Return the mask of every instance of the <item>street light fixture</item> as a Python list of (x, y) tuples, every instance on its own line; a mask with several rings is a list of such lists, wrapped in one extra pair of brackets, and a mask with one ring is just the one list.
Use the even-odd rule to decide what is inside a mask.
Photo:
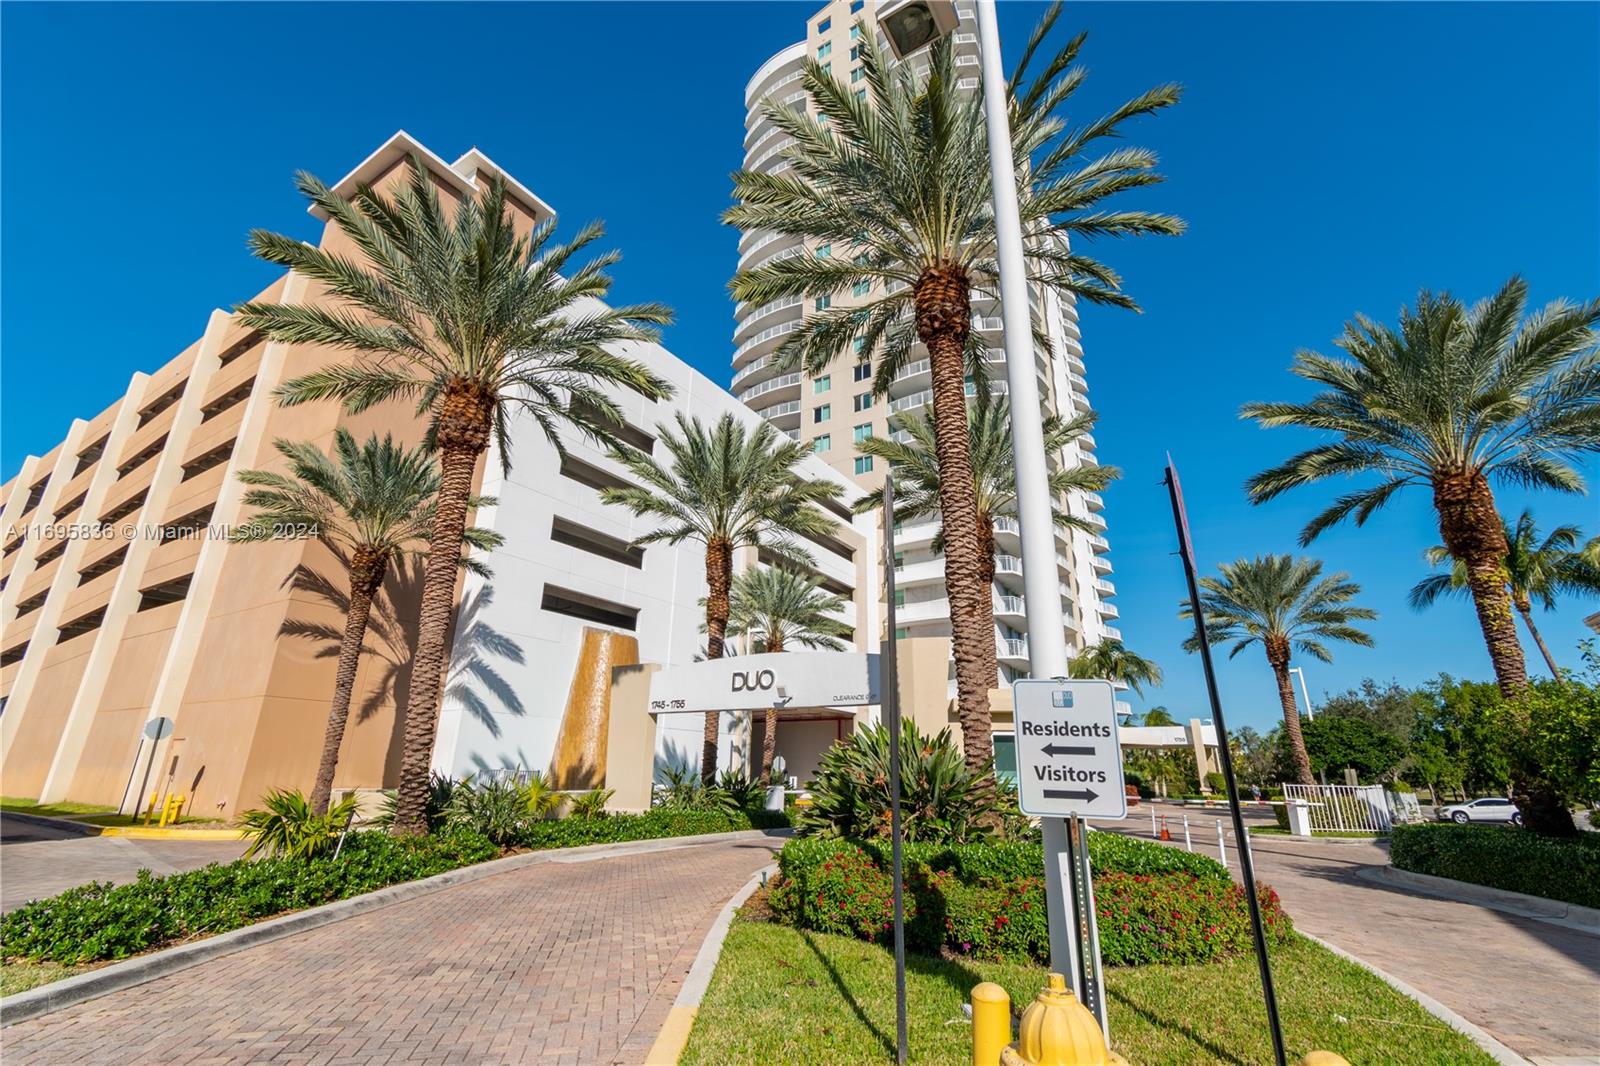
[(896, 58), (902, 60), (954, 31), (958, 25), (959, 19), (952, 0), (899, 0), (879, 6), (878, 22)]

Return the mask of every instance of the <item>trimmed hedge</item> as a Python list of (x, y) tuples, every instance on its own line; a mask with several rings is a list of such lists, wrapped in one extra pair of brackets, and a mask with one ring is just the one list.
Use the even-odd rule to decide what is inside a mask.
[(517, 834), (514, 845), (534, 850), (760, 829), (786, 828), (791, 824), (787, 813), (750, 810), (740, 810), (730, 813), (719, 811), (658, 808), (642, 814), (617, 814), (595, 819), (571, 818), (528, 822)]
[(1389, 858), (1396, 868), (1600, 909), (1600, 836), (1583, 833), (1571, 838), (1544, 837), (1518, 828), (1480, 825), (1428, 824), (1394, 827)]
[[(1212, 961), (1251, 949), (1248, 909), (1243, 891), (1233, 884), (1220, 864), (1189, 853), (1110, 834), (1090, 836), (1095, 871), (1096, 905), (1103, 960), (1110, 965)], [(1040, 844), (1003, 843), (944, 846), (911, 843), (905, 846), (907, 945), (922, 954), (951, 953), (1029, 963), (1048, 961), (1048, 929)], [(886, 847), (840, 840), (799, 839), (788, 843), (779, 856), (780, 875), (774, 882), (769, 903), (778, 919), (798, 927), (886, 943), (892, 932), (892, 884)], [(1293, 928), (1272, 889), (1262, 888), (1261, 900), (1269, 935), (1286, 940)]]
[(97, 881), (18, 908), (0, 918), (0, 950), (4, 955), (71, 964), (121, 958), (178, 941), (225, 932), (286, 912), (315, 906), (379, 889), (391, 884), (423, 878), (496, 857), (500, 850), (478, 833), (455, 831), (422, 837), (394, 838), (378, 831), (352, 833), (338, 858), (241, 860), (159, 878), (142, 869), (134, 882), (115, 886)]
[[(903, 860), (907, 869), (920, 864), (935, 872), (950, 872), (961, 882), (1013, 881), (1042, 876), (1044, 861), (1041, 842), (1000, 841), (949, 845), (911, 842), (903, 844)], [(1227, 870), (1213, 858), (1112, 833), (1098, 832), (1089, 834), (1091, 865), (1096, 874), (1111, 872), (1138, 874), (1187, 873), (1197, 877), (1232, 883)], [(847, 841), (837, 838), (798, 838), (786, 844), (779, 856), (779, 866), (784, 874), (801, 865), (816, 865), (852, 846), (865, 850), (884, 869), (890, 865), (890, 845), (884, 841)]]
[[(24, 906), (0, 918), (0, 953), (6, 957), (79, 963), (122, 958), (179, 941), (225, 932), (289, 911), (311, 907), (496, 858), (502, 851), (480, 833), (458, 827), (419, 837), (392, 837), (378, 830), (352, 833), (338, 858), (242, 860), (158, 878), (145, 869), (129, 884), (92, 883)], [(532, 850), (787, 826), (787, 815), (762, 811), (724, 812), (658, 809), (644, 814), (532, 822), (520, 834), (516, 844)]]

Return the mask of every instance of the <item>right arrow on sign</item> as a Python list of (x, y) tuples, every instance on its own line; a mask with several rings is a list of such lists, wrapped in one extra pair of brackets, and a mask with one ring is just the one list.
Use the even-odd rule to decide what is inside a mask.
[(1052, 742), (1039, 749), (1048, 755), (1055, 756), (1061, 755), (1092, 756), (1097, 752), (1093, 746), (1061, 746)]
[(1073, 799), (1091, 803), (1100, 795), (1092, 790), (1058, 790), (1046, 789), (1042, 791), (1044, 797), (1052, 799)]

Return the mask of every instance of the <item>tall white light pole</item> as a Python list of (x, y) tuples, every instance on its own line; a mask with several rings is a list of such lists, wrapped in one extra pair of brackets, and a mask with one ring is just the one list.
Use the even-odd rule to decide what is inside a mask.
[[(1012, 429), (1031, 676), (1038, 678), (1065, 677), (1068, 667), (1048, 475), (1018, 200), (1016, 171), (1009, 120), (1007, 82), (1002, 60), (994, 0), (977, 0), (982, 79), (992, 179), (999, 276)], [(1052, 970), (1076, 976), (1076, 931), (1066, 892), (1072, 875), (1067, 868), (1068, 827), (1064, 818), (1046, 818), (1042, 820)]]
[(1300, 686), (1306, 709), (1306, 716), (1308, 721), (1314, 721), (1314, 712), (1307, 688), (1303, 669), (1299, 667), (1291, 667), (1288, 672), (1298, 675)]

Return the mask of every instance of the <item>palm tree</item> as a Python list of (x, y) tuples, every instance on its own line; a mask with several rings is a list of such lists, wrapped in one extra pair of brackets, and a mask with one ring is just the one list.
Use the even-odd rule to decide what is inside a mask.
[[(977, 392), (988, 391), (982, 341), (972, 328), (974, 289), (993, 294), (998, 287), (988, 146), (981, 94), (964, 89), (950, 38), (932, 45), (924, 74), (912, 63), (894, 64), (866, 32), (861, 38), (862, 95), (808, 59), (801, 84), (815, 104), (816, 116), (768, 100), (765, 117), (790, 140), (773, 172), (741, 171), (734, 175), (737, 204), (723, 216), (731, 225), (805, 240), (804, 249), (737, 273), (730, 284), (735, 299), (761, 304), (778, 299), (818, 299), (852, 288), (868, 295), (853, 306), (819, 311), (786, 337), (773, 355), (780, 367), (799, 363), (810, 376), (820, 375), (854, 342), (879, 355), (873, 390), (883, 396), (920, 341), (929, 357), (939, 488), (959, 703), (967, 759), (988, 758), (988, 691), (995, 681), (991, 597), (968, 438), (964, 375), (970, 370)], [(1069, 238), (1180, 233), (1183, 224), (1171, 215), (1099, 207), (1116, 193), (1158, 183), (1153, 153), (1125, 145), (1088, 159), (1104, 138), (1119, 137), (1124, 121), (1158, 111), (1178, 101), (1177, 86), (1156, 87), (1091, 122), (1069, 127), (1061, 112), (1086, 75), (1074, 62), (1085, 38), (1080, 34), (1055, 53), (1039, 78), (1030, 78), (1029, 66), (1061, 12), (1057, 3), (1044, 15), (1012, 79), (1011, 127), (1030, 280), (1037, 285), (1114, 306), (1136, 307), (1113, 270), (1069, 247)]]
[(1527, 283), (1513, 276), (1496, 295), (1468, 309), (1452, 295), (1421, 292), (1414, 312), (1403, 308), (1398, 329), (1358, 316), (1337, 342), (1349, 359), (1301, 351), (1291, 370), (1324, 388), (1308, 402), (1247, 403), (1240, 414), (1270, 427), (1297, 426), (1335, 435), (1339, 439), (1319, 444), (1250, 479), (1246, 486), (1254, 503), (1265, 502), (1293, 488), (1333, 476), (1378, 473), (1379, 483), (1342, 495), (1304, 528), (1301, 544), (1350, 516), (1360, 526), (1404, 487), (1422, 485), (1430, 488), (1444, 546), (1463, 568), (1500, 689), (1509, 698), (1527, 687), (1526, 670), (1501, 566), (1508, 546), (1490, 482), (1581, 493), (1585, 483), (1573, 464), (1582, 455), (1600, 450), (1600, 353), (1596, 352), (1600, 299), (1580, 306), (1557, 300), (1525, 319)]
[(256, 255), (317, 281), (338, 305), (246, 303), (237, 310), (241, 322), (281, 342), (323, 345), (355, 353), (352, 361), (323, 368), (282, 384), (274, 394), (281, 405), (336, 399), (352, 414), (387, 401), (407, 401), (429, 416), (428, 440), (439, 454), (441, 476), (405, 721), (395, 832), (422, 833), (460, 551), (477, 464), (493, 439), (507, 468), (510, 462), (508, 422), (519, 411), (532, 417), (558, 452), (563, 423), (598, 437), (622, 417), (606, 387), (663, 399), (671, 386), (640, 363), (615, 353), (617, 343), (653, 338), (650, 325), (670, 321), (669, 311), (655, 303), (611, 309), (600, 302), (610, 288), (605, 269), (619, 257), (612, 252), (575, 266), (574, 257), (604, 232), (593, 223), (564, 245), (552, 242), (553, 222), (519, 235), (502, 177), (487, 182), (476, 196), (444, 208), (423, 159), (412, 156), (407, 177), (390, 197), (364, 184), (347, 200), (307, 173), (298, 174), (296, 185), (362, 255), (359, 261), (271, 232), (254, 230), (249, 240)]
[[(600, 498), (661, 522), (657, 529), (637, 539), (636, 544), (697, 542), (705, 547), (707, 659), (721, 658), (730, 609), (729, 602), (734, 550), (748, 546), (767, 547), (777, 554), (804, 561), (810, 557), (792, 538), (826, 535), (836, 526), (816, 505), (837, 496), (840, 490), (835, 483), (805, 479), (795, 468), (809, 452), (764, 422), (752, 429), (727, 412), (710, 428), (679, 413), (676, 429), (662, 424), (659, 436), (671, 459), (665, 465), (639, 450), (613, 445), (612, 456), (629, 470), (637, 485), (603, 489)], [(709, 787), (715, 780), (720, 715), (717, 711), (705, 713), (700, 778)]]
[[(1503, 523), (1507, 549), (1502, 565), (1503, 579), (1512, 603), (1523, 620), (1554, 678), (1562, 680), (1561, 672), (1535, 624), (1531, 611), (1536, 599), (1545, 610), (1555, 610), (1557, 593), (1600, 594), (1600, 567), (1588, 560), (1579, 546), (1580, 532), (1575, 525), (1560, 526), (1541, 541), (1531, 511), (1524, 510), (1515, 524)], [(1447, 547), (1440, 545), (1429, 548), (1423, 555), (1431, 566), (1452, 562), (1449, 572), (1432, 574), (1415, 584), (1409, 596), (1412, 607), (1420, 610), (1430, 606), (1441, 597), (1467, 593), (1469, 586), (1467, 567), (1452, 558)]]
[(1142, 684), (1160, 685), (1163, 673), (1156, 663), (1126, 649), (1121, 640), (1108, 638), (1085, 648), (1069, 662), (1069, 677), (1091, 679), (1099, 678), (1124, 683), (1136, 693), (1142, 693)]
[[(846, 599), (821, 590), (816, 580), (782, 566), (762, 566), (745, 571), (732, 581), (729, 600), (728, 634), (755, 637), (764, 652), (778, 653), (793, 645), (814, 649), (843, 650), (850, 627), (830, 616), (848, 607)], [(775, 750), (776, 707), (765, 708), (761, 774), (764, 779), (771, 771)]]
[[(1372, 637), (1351, 623), (1377, 618), (1377, 611), (1349, 603), (1361, 589), (1342, 572), (1323, 577), (1321, 561), (1284, 555), (1259, 556), (1220, 566), (1221, 576), (1200, 578), (1201, 598), (1211, 644), (1233, 641), (1230, 659), (1254, 643), (1262, 645), (1277, 682), (1284, 723), (1300, 784), (1314, 784), (1289, 673), (1290, 653), (1296, 649), (1326, 663), (1333, 660), (1325, 641), (1342, 641), (1370, 648)], [(1186, 651), (1198, 650), (1198, 641), (1193, 636), (1185, 642)], [(1192, 608), (1186, 603), (1179, 616), (1192, 619)]]
[(1170, 712), (1163, 706), (1156, 706), (1148, 710), (1141, 716), (1141, 726), (1171, 726), (1177, 724)]
[[(274, 446), (287, 462), (287, 473), (245, 469), (237, 477), (248, 487), (242, 502), (255, 510), (250, 519), (230, 535), (232, 541), (253, 542), (280, 538), (285, 528), (309, 528), (346, 563), (349, 574), (346, 620), (339, 646), (335, 687), (310, 804), (314, 814), (326, 814), (373, 602), (393, 561), (425, 553), (437, 506), (440, 475), (433, 457), (423, 448), (407, 449), (386, 436), (380, 441), (375, 434), (359, 445), (349, 431), (338, 429), (331, 457), (308, 442), (275, 441)], [(483, 552), (504, 543), (500, 533), (470, 527), (462, 535), (467, 544)], [(486, 574), (486, 569), (472, 557), (462, 557), (461, 564)], [(489, 502), (474, 498), (473, 505)]]
[[(980, 392), (967, 412), (969, 444), (979, 547), (979, 583), (992, 588), (995, 572), (995, 519), (1016, 514), (1015, 464), (1008, 399)], [(930, 411), (919, 414), (893, 416), (889, 426), (906, 439), (870, 437), (857, 443), (858, 452), (884, 460), (895, 481), (895, 522), (941, 516), (940, 466), (935, 419)], [(1121, 475), (1118, 468), (1094, 464), (1055, 469), (1049, 476), (1055, 524), (1094, 533), (1096, 528), (1059, 506), (1072, 491), (1100, 492)], [(1069, 419), (1050, 415), (1043, 424), (1046, 452), (1053, 457), (1090, 430), (1098, 417), (1091, 411)], [(971, 732), (963, 721), (964, 756), (973, 769), (989, 760), (991, 741), (985, 724), (975, 723)], [(985, 645), (988, 688), (998, 681), (997, 647), (992, 639)], [(883, 491), (863, 496), (853, 507), (857, 514), (883, 507)], [(980, 602), (979, 618), (993, 633), (993, 600), (987, 597)], [(935, 553), (945, 552), (947, 544), (942, 523), (931, 545)]]

